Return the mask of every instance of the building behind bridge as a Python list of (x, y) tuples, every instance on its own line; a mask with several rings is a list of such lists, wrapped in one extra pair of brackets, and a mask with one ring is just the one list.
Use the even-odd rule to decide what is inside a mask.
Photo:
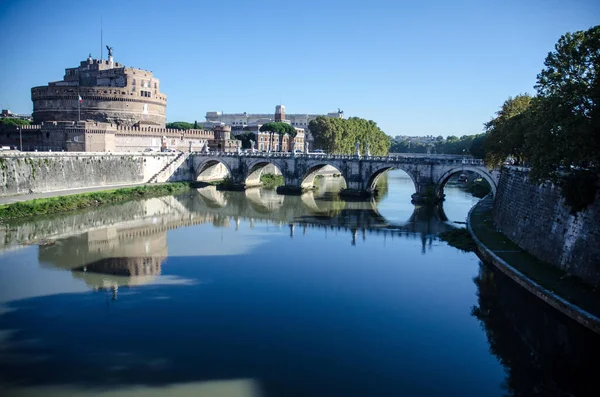
[[(332, 112), (324, 114), (302, 114), (304, 113), (292, 114), (286, 113), (285, 105), (276, 105), (275, 114), (261, 113), (226, 113), (215, 111), (206, 112), (205, 116), (206, 120), (201, 124), (208, 127), (219, 125), (229, 125), (232, 129), (232, 134), (236, 135), (250, 131), (258, 134), (257, 149), (268, 151), (270, 146), (273, 145), (272, 139), (278, 139), (259, 132), (260, 127), (266, 123), (270, 122), (279, 121), (285, 122), (293, 126), (304, 137), (301, 143), (298, 137), (297, 147), (300, 149), (304, 146), (304, 140), (311, 142), (313, 141), (309, 128), (309, 122), (321, 116), (332, 118), (344, 118), (344, 112), (340, 109), (336, 112)], [(284, 140), (284, 150), (291, 150), (291, 148), (287, 148), (287, 144)]]

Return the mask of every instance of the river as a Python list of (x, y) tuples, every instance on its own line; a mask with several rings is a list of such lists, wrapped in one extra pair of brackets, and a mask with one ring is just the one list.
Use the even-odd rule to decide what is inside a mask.
[(379, 198), (366, 202), (343, 202), (330, 192), (344, 185), (341, 178), (321, 178), (319, 191), (298, 196), (279, 196), (275, 192), (256, 188), (241, 192), (220, 192), (211, 186), (174, 197), (154, 198), (50, 217), (43, 217), (0, 225), (0, 395), (79, 396), (105, 395), (240, 396), (461, 396), (598, 395), (594, 375), (599, 352), (598, 337), (545, 305), (491, 267), (482, 264), (474, 253), (465, 253), (438, 239), (438, 232), (464, 226), (465, 216), (478, 199), (449, 183), (443, 207), (416, 207), (409, 202), (415, 187), (405, 173), (396, 170), (381, 180)]

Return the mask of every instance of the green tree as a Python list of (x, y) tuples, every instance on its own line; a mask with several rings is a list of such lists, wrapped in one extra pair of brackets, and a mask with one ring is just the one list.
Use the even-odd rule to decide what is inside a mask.
[(598, 173), (600, 166), (600, 25), (585, 31), (564, 34), (559, 40), (554, 51), (549, 53), (544, 62), (545, 67), (537, 77), (536, 88), (539, 100), (535, 102), (535, 127), (527, 137), (527, 146), (531, 154), (532, 178), (541, 181), (547, 179), (559, 182), (564, 178), (564, 172), (574, 169)]
[(179, 121), (176, 122), (166, 123), (166, 128), (173, 129), (182, 130), (186, 130), (191, 129), (194, 127), (191, 123)]
[(481, 133), (483, 134), (478, 134), (473, 137), (469, 151), (472, 156), (479, 159), (484, 159), (486, 155), (485, 146), (485, 142), (487, 138), (487, 133)]
[(235, 137), (243, 143), (241, 144), (243, 149), (247, 149), (251, 148), (251, 145), (250, 140), (252, 140), (257, 143), (256, 134), (253, 132), (247, 132), (240, 134)]
[(372, 155), (387, 155), (391, 144), (391, 139), (377, 125), (374, 121), (355, 117), (347, 119), (337, 119), (321, 116), (313, 120), (309, 124), (309, 128), (315, 140), (315, 147), (322, 149), (330, 153), (347, 154), (353, 154), (355, 151), (355, 143), (359, 142), (363, 151), (368, 143)]
[(272, 142), (274, 133), (275, 134), (279, 135), (279, 150), (281, 151), (283, 136), (287, 134), (291, 139), (295, 138), (297, 132), (295, 128), (291, 125), (287, 123), (281, 122), (270, 122), (266, 123), (260, 127), (260, 132), (268, 132), (269, 136), (270, 142)]
[(526, 153), (525, 142), (525, 136), (532, 123), (531, 114), (529, 110), (532, 103), (532, 97), (528, 94), (520, 94), (513, 98), (509, 97), (503, 104), (500, 109), (496, 114), (496, 117), (485, 124), (485, 128), (488, 134), (485, 143), (486, 160), (488, 164), (494, 167), (500, 166), (509, 156), (513, 158), (517, 164), (522, 164)]
[(0, 118), (0, 125), (11, 126), (15, 126), (28, 125), (32, 124), (27, 120), (20, 119), (14, 118)]
[(520, 162), (524, 159), (531, 170), (529, 174), (532, 180), (538, 182), (551, 181), (560, 185), (563, 196), (573, 212), (581, 210), (594, 200), (598, 187), (598, 176), (600, 172), (600, 75), (600, 25), (587, 30), (563, 35), (555, 46), (554, 51), (549, 53), (544, 62), (545, 67), (537, 77), (537, 96), (532, 98), (527, 95), (521, 95), (506, 101), (495, 118), (485, 125), (488, 135), (485, 146), (489, 162), (493, 165), (500, 163), (508, 155), (513, 156)]

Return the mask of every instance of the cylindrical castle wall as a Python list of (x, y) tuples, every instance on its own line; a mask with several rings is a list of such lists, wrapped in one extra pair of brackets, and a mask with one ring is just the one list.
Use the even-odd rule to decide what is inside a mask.
[[(134, 92), (127, 92), (124, 88), (108, 87), (82, 87), (79, 91), (74, 87), (32, 87), (33, 114), (34, 124), (46, 121), (74, 121), (79, 119), (78, 109), (81, 113), (80, 119), (113, 123), (125, 126), (131, 126), (141, 121), (153, 123), (160, 127), (165, 127), (166, 121), (166, 96), (161, 94), (151, 98), (144, 97)], [(82, 102), (79, 106), (78, 96), (82, 96)]]

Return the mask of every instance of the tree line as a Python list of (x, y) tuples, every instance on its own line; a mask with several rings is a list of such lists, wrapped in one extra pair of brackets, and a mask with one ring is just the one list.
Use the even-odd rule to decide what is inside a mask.
[(485, 124), (487, 135), (484, 147), (489, 166), (499, 166), (509, 157), (513, 163), (530, 167), (530, 178), (537, 183), (548, 181), (558, 184), (564, 197), (574, 213), (581, 210), (594, 200), (598, 186), (598, 177), (600, 170), (600, 24), (585, 31), (579, 31), (561, 36), (552, 52), (546, 57), (543, 70), (537, 75), (536, 95), (522, 94), (508, 98), (492, 120)]
[(346, 119), (330, 118), (324, 116), (320, 116), (310, 122), (308, 126), (313, 137), (315, 147), (322, 149), (329, 153), (346, 154), (355, 154), (355, 143), (359, 141), (361, 153), (364, 153), (368, 144), (372, 155), (387, 155), (391, 144), (391, 138), (384, 133), (377, 125), (374, 121), (355, 117)]
[(199, 127), (197, 121), (194, 121), (194, 123), (185, 122), (181, 121), (178, 121), (174, 122), (166, 123), (166, 128), (170, 129), (185, 130), (194, 129), (198, 129)]
[(481, 159), (485, 158), (484, 145), (487, 135), (484, 133), (472, 135), (464, 135), (459, 138), (453, 135), (449, 136), (445, 139), (439, 135), (436, 140), (430, 143), (415, 142), (408, 139), (398, 140), (393, 141), (389, 150), (393, 153), (426, 153), (468, 155)]
[(6, 117), (8, 118), (0, 118), (0, 126), (15, 126), (30, 125), (31, 123), (27, 120), (20, 119), (14, 118), (10, 118)]

